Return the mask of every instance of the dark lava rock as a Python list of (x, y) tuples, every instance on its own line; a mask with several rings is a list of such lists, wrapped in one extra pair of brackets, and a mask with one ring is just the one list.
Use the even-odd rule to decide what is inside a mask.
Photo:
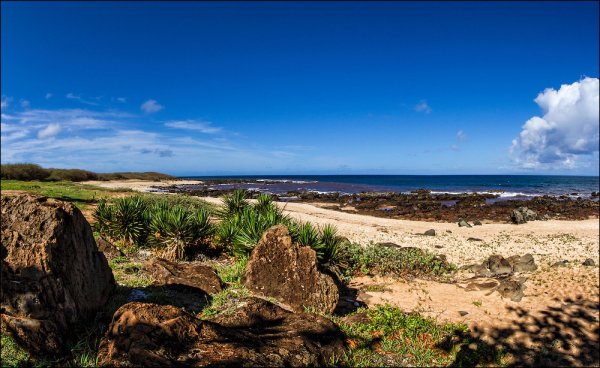
[(587, 259), (583, 262), (584, 267), (585, 266), (595, 266), (595, 263), (593, 259), (589, 258)]
[(472, 227), (469, 223), (464, 220), (465, 219), (460, 218), (458, 222), (458, 226), (461, 227), (470, 227), (468, 228)]
[(230, 313), (223, 313), (209, 320), (201, 320), (177, 307), (135, 302), (123, 305), (115, 314), (99, 347), (98, 358), (100, 366), (123, 367), (137, 366), (158, 367), (257, 366), (283, 366), (298, 367), (327, 365), (331, 360), (341, 357), (345, 352), (344, 335), (333, 322), (317, 314), (293, 313), (259, 298), (246, 298)]
[(536, 220), (538, 216), (536, 212), (532, 210), (527, 207), (519, 207), (518, 209), (514, 210), (513, 211), (511, 215), (511, 221), (515, 224), (522, 224), (528, 222), (526, 221), (531, 221)]
[(458, 311), (459, 315), (462, 317), (463, 317), (469, 314), (467, 311)]
[(315, 251), (310, 247), (293, 244), (286, 225), (276, 225), (265, 232), (257, 246), (253, 250), (247, 264), (242, 280), (243, 284), (250, 290), (261, 295), (274, 298), (298, 311), (302, 311), (304, 307), (313, 307), (320, 311), (333, 312), (339, 300), (339, 290), (332, 277), (320, 272)]
[(482, 224), (480, 220), (475, 220), (473, 223), (474, 226), (482, 226)]
[(476, 241), (480, 242), (484, 240), (483, 239), (472, 237), (470, 237), (466, 240), (469, 241)]
[(198, 262), (182, 263), (178, 263), (159, 258), (153, 258), (143, 263), (143, 268), (154, 280), (154, 286), (171, 285), (181, 285), (200, 290), (204, 293), (211, 295), (222, 291), (221, 281), (217, 274), (212, 268)]
[(124, 256), (124, 253), (121, 251), (114, 245), (102, 237), (98, 237), (97, 239), (96, 237), (96, 243), (99, 251), (100, 251), (104, 254), (107, 259), (112, 259), (118, 257)]
[(436, 234), (435, 230), (434, 229), (430, 229), (426, 231), (425, 230), (424, 235), (429, 236), (435, 236)]
[(63, 353), (66, 347), (65, 342), (75, 324), (92, 318), (104, 305), (116, 284), (103, 252), (98, 251), (90, 226), (80, 211), (71, 203), (30, 195), (1, 197), (1, 284), (0, 315), (3, 328), (32, 353), (53, 355)]

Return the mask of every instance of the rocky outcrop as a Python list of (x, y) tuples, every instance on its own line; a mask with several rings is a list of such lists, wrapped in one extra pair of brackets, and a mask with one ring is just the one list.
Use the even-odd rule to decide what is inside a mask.
[(339, 296), (339, 290), (331, 276), (319, 272), (316, 254), (311, 247), (294, 245), (285, 225), (276, 225), (265, 232), (260, 241), (253, 251), (247, 264), (242, 281), (247, 288), (260, 295), (275, 298), (297, 311), (302, 311), (304, 307), (312, 307), (325, 312), (333, 312), (338, 302)]
[(536, 220), (538, 216), (536, 212), (526, 207), (520, 207), (517, 209), (513, 210), (512, 214), (511, 215), (511, 221), (515, 224), (522, 224), (528, 222), (526, 221), (531, 221)]
[(264, 300), (256, 298), (243, 299), (232, 313), (223, 314), (207, 321), (200, 320), (176, 307), (137, 302), (125, 304), (115, 314), (99, 347), (98, 357), (100, 365), (115, 367), (135, 366), (154, 367), (183, 366), (195, 367), (218, 366), (322, 366), (328, 364), (332, 358), (341, 356), (345, 349), (343, 334), (333, 322), (321, 316), (303, 313), (295, 314)]
[(2, 196), (1, 223), (1, 315), (3, 329), (12, 334), (19, 343), (35, 354), (58, 354), (64, 350), (66, 337), (71, 333), (70, 328), (77, 322), (91, 318), (104, 305), (115, 285), (114, 279), (105, 257), (97, 248), (90, 226), (78, 209), (71, 203), (29, 195)]
[(160, 258), (152, 258), (143, 264), (144, 271), (150, 275), (154, 280), (154, 286), (181, 285), (200, 290), (204, 293), (211, 295), (222, 291), (221, 281), (216, 272), (210, 267), (198, 262), (182, 263), (173, 262)]

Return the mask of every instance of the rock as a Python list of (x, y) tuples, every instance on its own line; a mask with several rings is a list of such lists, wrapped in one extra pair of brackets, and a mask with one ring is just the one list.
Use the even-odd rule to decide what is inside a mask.
[(470, 237), (466, 240), (469, 241), (483, 241), (483, 239), (472, 237)]
[(333, 312), (339, 300), (339, 289), (331, 276), (319, 272), (316, 254), (314, 250), (306, 245), (302, 247), (292, 243), (287, 227), (283, 225), (276, 225), (265, 232), (260, 241), (251, 254), (241, 282), (250, 290), (261, 295), (274, 298), (288, 305), (296, 311), (302, 311), (304, 307), (313, 307), (320, 311)]
[(513, 256), (508, 258), (507, 260), (512, 266), (514, 272), (531, 272), (537, 270), (538, 266), (535, 263), (534, 259), (532, 255), (528, 253), (523, 256)]
[(512, 214), (511, 215), (511, 221), (515, 224), (522, 224), (526, 223), (526, 221), (522, 213), (518, 210), (513, 210)]
[(210, 320), (203, 321), (177, 307), (135, 302), (123, 305), (115, 314), (99, 347), (98, 358), (100, 366), (138, 366), (157, 367), (180, 366), (195, 367), (218, 366), (285, 366), (296, 367), (325, 365), (345, 352), (344, 335), (332, 321), (315, 314), (293, 313), (259, 298), (245, 298), (232, 313), (224, 313)]
[(96, 238), (96, 243), (99, 251), (100, 251), (104, 254), (107, 259), (112, 259), (118, 257), (124, 256), (124, 253), (111, 243), (103, 238), (104, 237), (98, 236), (100, 237)]
[(512, 272), (512, 267), (510, 263), (506, 259), (499, 255), (492, 255), (484, 262), (483, 266), (489, 269), (492, 275), (496, 275), (511, 274)]
[(434, 245), (435, 248), (440, 249), (444, 248), (443, 245), (435, 244), (437, 245)]
[(436, 234), (435, 230), (434, 229), (430, 229), (426, 231), (425, 230), (424, 235), (429, 236), (435, 236)]
[(452, 233), (452, 231), (450, 230), (446, 230), (447, 233)]
[(463, 317), (469, 314), (467, 311), (458, 311), (459, 315), (462, 317)]
[(212, 295), (222, 291), (221, 281), (216, 272), (210, 267), (198, 262), (178, 263), (159, 258), (153, 258), (143, 263), (143, 268), (149, 275), (153, 277), (155, 286), (170, 285), (181, 285), (200, 290), (207, 294)]
[(513, 301), (518, 302), (522, 299), (523, 295), (523, 286), (520, 282), (513, 280), (502, 280), (496, 289), (502, 297), (509, 298)]
[(585, 266), (595, 266), (595, 263), (593, 259), (589, 258), (587, 259), (583, 262), (584, 267)]
[(1, 201), (1, 292), (0, 307), (3, 329), (11, 334), (31, 353), (55, 355), (65, 352), (67, 338), (72, 332), (72, 328), (76, 323), (92, 319), (97, 311), (105, 304), (115, 285), (112, 272), (103, 253), (99, 252), (89, 224), (79, 210), (72, 203), (28, 195), (2, 196)]
[(600, 194), (599, 192), (592, 192), (591, 195), (591, 197), (598, 197)]
[(395, 243), (387, 242), (382, 242), (384, 243), (379, 243), (380, 246), (391, 248), (403, 248), (402, 246)]
[(465, 219), (460, 218), (458, 224), (459, 227), (470, 227), (468, 228), (472, 227), (469, 223), (464, 220)]
[(519, 207), (518, 209), (514, 210), (513, 211), (511, 215), (511, 219), (513, 223), (518, 224), (522, 224), (527, 222), (528, 221), (532, 221), (537, 219), (537, 212), (534, 211), (526, 207)]
[(466, 288), (467, 291), (486, 290), (491, 290), (495, 288), (499, 285), (499, 282), (493, 279), (486, 281), (470, 282), (472, 283), (467, 284), (465, 288)]
[(471, 265), (468, 269), (472, 272), (476, 274), (477, 276), (481, 276), (488, 277), (492, 276), (492, 274), (488, 268), (483, 265), (479, 265), (475, 264), (476, 265)]
[(550, 267), (562, 267), (567, 266), (568, 262), (567, 260), (563, 260), (561, 261), (556, 262)]
[(473, 223), (474, 226), (482, 226), (482, 224), (480, 220), (475, 220)]

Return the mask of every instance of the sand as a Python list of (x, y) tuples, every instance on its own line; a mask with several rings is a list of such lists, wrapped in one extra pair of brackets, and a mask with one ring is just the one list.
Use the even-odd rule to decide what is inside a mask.
[[(445, 223), (389, 219), (348, 213), (322, 208), (312, 204), (279, 202), (285, 213), (294, 218), (304, 221), (309, 221), (317, 225), (332, 224), (336, 226), (340, 235), (347, 237), (350, 241), (363, 244), (389, 242), (404, 246), (411, 246), (445, 254), (450, 262), (460, 265), (479, 263), (492, 254), (499, 254), (506, 257), (531, 253), (538, 264), (549, 264), (563, 260), (582, 262), (589, 257), (599, 263), (599, 223), (597, 219), (574, 221), (551, 220), (547, 221), (534, 221), (519, 225), (495, 223), (469, 228), (461, 227), (454, 223)], [(211, 203), (220, 204), (221, 200), (217, 198), (204, 197), (203, 199)], [(436, 230), (436, 236), (425, 236), (420, 234), (430, 229)], [(470, 238), (477, 238), (483, 241), (466, 240)]]
[(81, 182), (82, 184), (93, 185), (99, 187), (111, 189), (129, 189), (142, 192), (151, 192), (155, 190), (155, 187), (165, 187), (173, 185), (194, 184), (202, 184), (202, 181), (194, 180), (173, 180), (153, 181), (132, 179), (130, 180), (95, 181), (87, 181)]

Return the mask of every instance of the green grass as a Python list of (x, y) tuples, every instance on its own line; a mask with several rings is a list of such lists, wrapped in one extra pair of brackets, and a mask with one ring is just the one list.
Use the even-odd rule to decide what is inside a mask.
[(225, 266), (218, 265), (215, 267), (218, 275), (222, 281), (229, 284), (233, 284), (240, 283), (247, 263), (248, 259), (244, 257), (236, 259), (236, 262), (231, 265)]
[(239, 300), (251, 295), (250, 291), (242, 285), (238, 283), (231, 285), (219, 293), (212, 296), (211, 304), (206, 307), (199, 313), (199, 317), (206, 319), (213, 317), (219, 314), (225, 314), (230, 313), (236, 309)]
[(2, 367), (19, 367), (25, 365), (30, 361), (30, 357), (29, 353), (19, 346), (11, 336), (5, 334), (1, 334), (1, 363)]
[(145, 287), (151, 285), (154, 280), (141, 272), (142, 266), (140, 263), (131, 261), (128, 257), (117, 257), (109, 261), (109, 265), (113, 272), (116, 282), (120, 285), (133, 288), (140, 287)]
[(474, 362), (490, 365), (502, 365), (504, 354), (498, 349), (471, 337), (467, 326), (463, 324), (445, 323), (438, 323), (435, 319), (425, 317), (417, 313), (404, 313), (400, 308), (389, 306), (380, 306), (370, 309), (360, 309), (354, 313), (364, 315), (360, 322), (346, 322), (341, 317), (330, 316), (338, 325), (346, 336), (349, 349), (342, 361), (345, 365), (355, 367), (380, 366), (472, 366)]
[(53, 182), (31, 181), (5, 180), (0, 181), (1, 190), (21, 190), (48, 197), (71, 202), (75, 204), (78, 208), (83, 209), (89, 204), (94, 203), (104, 197), (109, 197), (116, 192), (129, 192), (125, 189), (114, 190), (103, 188), (67, 181)]

